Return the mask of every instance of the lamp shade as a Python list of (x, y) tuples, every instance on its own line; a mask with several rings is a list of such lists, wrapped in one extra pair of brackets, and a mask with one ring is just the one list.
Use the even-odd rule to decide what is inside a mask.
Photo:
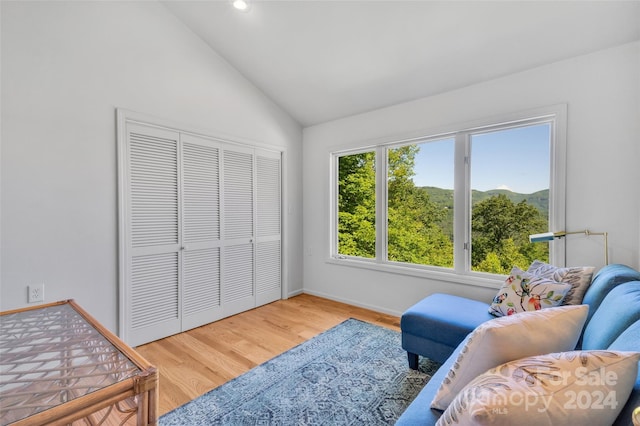
[(549, 241), (554, 240), (555, 236), (554, 232), (547, 232), (545, 233), (535, 234), (529, 235), (529, 239), (531, 243)]

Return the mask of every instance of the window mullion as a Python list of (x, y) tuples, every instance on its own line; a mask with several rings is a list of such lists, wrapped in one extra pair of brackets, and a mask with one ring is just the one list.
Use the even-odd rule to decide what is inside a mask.
[(387, 149), (383, 146), (376, 148), (376, 263), (386, 263), (388, 260), (388, 249), (387, 245), (388, 227), (388, 194), (387, 187), (388, 165)]
[(470, 169), (469, 164), (470, 160), (469, 137), (467, 133), (462, 132), (456, 134), (455, 141), (454, 172), (454, 270), (458, 273), (462, 274), (470, 269), (470, 206), (471, 198), (469, 186), (470, 179), (469, 174)]
[[(565, 214), (566, 192), (566, 106), (562, 106), (556, 112), (551, 124), (550, 145), (551, 143), (550, 192), (549, 230), (553, 231), (566, 229), (566, 218)], [(554, 241), (550, 246), (550, 263), (557, 265), (565, 265), (566, 259), (566, 239), (562, 238)]]
[(333, 229), (329, 236), (330, 237), (329, 244), (330, 248), (329, 253), (331, 257), (339, 257), (338, 234), (338, 226), (339, 204), (338, 200), (339, 192), (338, 184), (339, 186), (338, 169), (339, 155), (332, 154), (330, 169), (331, 186), (330, 199), (330, 229)]

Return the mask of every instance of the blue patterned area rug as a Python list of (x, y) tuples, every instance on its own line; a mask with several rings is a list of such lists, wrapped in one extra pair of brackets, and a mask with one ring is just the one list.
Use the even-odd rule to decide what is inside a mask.
[(421, 358), (420, 371), (409, 370), (406, 354), (402, 349), (400, 333), (354, 319), (350, 319), (307, 341), (194, 400), (160, 417), (160, 426), (181, 425), (381, 425), (393, 424), (439, 367), (438, 363)]

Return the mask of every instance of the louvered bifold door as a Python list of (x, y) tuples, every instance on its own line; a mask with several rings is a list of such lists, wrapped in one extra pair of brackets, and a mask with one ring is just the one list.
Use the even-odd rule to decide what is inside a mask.
[(281, 153), (258, 150), (256, 154), (256, 190), (257, 194), (256, 213), (257, 220), (256, 229), (256, 306), (272, 302), (282, 298), (282, 286), (281, 232)]
[(254, 179), (253, 150), (239, 147), (224, 147), (222, 164), (223, 170), (222, 194), (223, 207), (222, 298), (224, 316), (232, 315), (255, 307), (254, 264)]
[(178, 133), (140, 125), (127, 123), (127, 160), (124, 199), (127, 231), (125, 264), (125, 307), (124, 320), (127, 342), (134, 346), (179, 332), (181, 328), (179, 294), (180, 260), (179, 227), (179, 190)]
[(182, 291), (183, 299), (183, 331), (217, 320), (222, 318), (221, 297), (221, 274), (220, 263), (221, 249), (220, 208), (220, 149), (218, 144), (208, 139), (182, 134), (183, 215), (183, 244), (182, 248), (183, 258)]

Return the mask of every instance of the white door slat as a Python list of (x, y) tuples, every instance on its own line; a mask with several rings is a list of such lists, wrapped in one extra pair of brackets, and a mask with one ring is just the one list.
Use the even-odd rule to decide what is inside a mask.
[(280, 234), (281, 212), (281, 193), (280, 170), (280, 160), (277, 158), (268, 158), (257, 155), (257, 171), (258, 175), (257, 184), (257, 204), (258, 214), (257, 235), (262, 236)]
[(201, 145), (191, 138), (189, 142), (183, 143), (183, 197), (184, 201), (183, 205), (184, 213), (183, 219), (184, 229), (184, 239), (185, 243), (200, 241), (215, 240), (219, 239), (220, 234), (219, 169), (219, 148), (212, 146)]
[[(132, 247), (178, 243), (178, 206), (177, 151), (178, 145), (177, 138), (173, 139), (152, 136), (131, 132), (129, 137), (130, 159), (130, 201), (131, 209), (130, 218)], [(158, 221), (158, 215), (162, 215), (162, 220)]]
[(225, 239), (249, 237), (253, 237), (253, 155), (245, 152), (238, 152), (226, 149), (224, 149), (224, 207)]
[(152, 325), (159, 322), (178, 319), (178, 258), (176, 253), (169, 253), (134, 257), (132, 261), (131, 286), (131, 329), (137, 329)]
[(205, 310), (209, 310), (220, 305), (220, 249), (217, 248), (203, 250), (186, 252), (184, 256), (184, 288), (183, 292), (184, 296), (184, 315), (190, 315)]
[(224, 279), (223, 283), (224, 293), (224, 303), (230, 303), (254, 295), (253, 256), (253, 244), (245, 244), (243, 245), (230, 246), (224, 248)]
[(280, 241), (269, 241), (269, 242), (257, 244), (256, 265), (256, 293), (263, 293), (272, 291), (281, 287), (281, 258)]

